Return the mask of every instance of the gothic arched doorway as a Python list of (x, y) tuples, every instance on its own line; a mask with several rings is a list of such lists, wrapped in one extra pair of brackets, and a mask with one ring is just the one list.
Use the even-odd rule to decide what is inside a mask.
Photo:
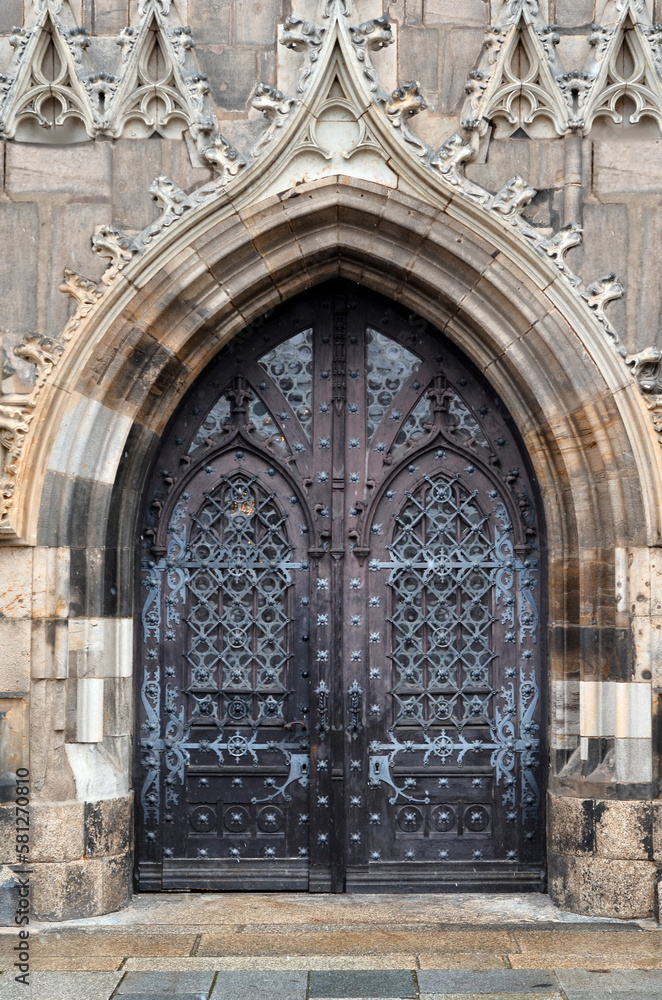
[(138, 828), (137, 885), (141, 889), (440, 891), (541, 889), (544, 877), (544, 699), (540, 676), (544, 650), (541, 589), (544, 532), (535, 484), (513, 424), (490, 388), (428, 323), (357, 285), (337, 281), (295, 298), (237, 336), (199, 378), (173, 417), (163, 437), (146, 489), (138, 545), (136, 796)]

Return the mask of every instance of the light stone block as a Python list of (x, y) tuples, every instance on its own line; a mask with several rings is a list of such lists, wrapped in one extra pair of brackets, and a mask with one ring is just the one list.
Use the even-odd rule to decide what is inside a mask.
[(94, 801), (99, 799), (120, 797), (129, 794), (130, 749), (128, 736), (117, 738), (106, 738), (103, 743), (90, 744), (66, 743), (66, 754), (73, 773), (76, 791), (76, 799), (84, 801)]
[(31, 611), (32, 569), (32, 549), (25, 547), (3, 547), (0, 551), (0, 617), (9, 618), (23, 618), (30, 617)]
[(646, 683), (651, 682), (653, 687), (659, 686), (659, 680), (662, 675), (662, 619), (658, 616), (651, 617), (636, 617), (632, 619), (631, 625), (635, 650), (635, 668), (637, 680)]
[(651, 592), (651, 615), (662, 615), (662, 548), (654, 547), (650, 549), (650, 570)]
[(423, 19), (423, 24), (448, 23), (462, 25), (486, 25), (488, 21), (488, 15), (487, 6), (483, 0), (427, 0), (424, 6)]
[(33, 679), (64, 678), (68, 677), (68, 626), (66, 621), (37, 619), (33, 622), (31, 650), (31, 675)]
[(30, 619), (0, 619), (0, 691), (13, 692), (25, 692), (29, 691), (30, 675), (31, 623)]
[(49, 547), (39, 546), (34, 549), (32, 588), (32, 613), (35, 618), (66, 618), (68, 613), (70, 568), (70, 550), (66, 547)]
[(78, 144), (63, 146), (30, 144), (15, 142), (7, 145), (7, 192), (11, 198), (20, 200), (30, 196), (43, 196), (44, 192), (51, 194), (70, 194), (80, 198), (84, 196), (97, 199), (105, 195), (109, 196), (111, 178), (112, 144), (107, 142)]
[(276, 45), (276, 26), (281, 10), (280, 0), (251, 0), (251, 2), (240, 2), (234, 5), (234, 41), (240, 45), (259, 45), (272, 48)]
[(132, 676), (133, 658), (133, 619), (96, 618), (70, 619), (69, 628), (69, 661), (72, 674), (78, 677), (128, 677)]
[(0, 718), (2, 722), (2, 728), (0, 732), (0, 769), (16, 773), (17, 767), (28, 766), (29, 762), (28, 750), (29, 746), (28, 732), (29, 724), (28, 702), (25, 698), (0, 698)]
[(582, 737), (606, 737), (650, 739), (652, 723), (652, 695), (650, 683), (628, 683), (609, 681), (581, 681), (580, 686), (580, 732)]
[(614, 718), (614, 736), (618, 739), (650, 739), (652, 735), (652, 691), (650, 683), (615, 683)]
[(564, 28), (574, 27), (584, 25), (590, 25), (594, 18), (594, 0), (556, 0), (556, 22)]
[(583, 738), (594, 737), (608, 737), (614, 735), (615, 725), (615, 681), (580, 681), (580, 733)]
[(79, 743), (97, 743), (103, 741), (103, 700), (104, 680), (100, 678), (79, 678), (77, 682), (77, 739)]
[(634, 547), (629, 549), (628, 588), (628, 606), (631, 613), (638, 616), (648, 614), (650, 609), (650, 550), (646, 547)]
[[(4, 202), (0, 204), (0, 247), (12, 247), (12, 253), (0, 253), (0, 288), (7, 290), (16, 288), (19, 275), (37, 275), (37, 256), (39, 224), (38, 208), (34, 203), (13, 204)], [(36, 329), (36, 294), (15, 293), (3, 295), (2, 329), (6, 331), (13, 331), (24, 334)], [(15, 143), (6, 143), (4, 148), (8, 151), (10, 144), (15, 150), (19, 145)], [(17, 370), (22, 367), (12, 358), (12, 366)]]
[(629, 193), (640, 194), (662, 191), (662, 140), (645, 142), (619, 142), (597, 141), (593, 143), (594, 182), (596, 193), (622, 196)]
[(617, 547), (615, 550), (615, 580), (616, 610), (619, 612), (627, 612), (628, 606), (628, 550), (624, 547)]
[(580, 731), (580, 681), (565, 681), (561, 680), (552, 682), (552, 722), (551, 743), (557, 750), (575, 746), (577, 737)]
[(84, 807), (82, 802), (59, 802), (51, 804), (34, 804), (31, 811), (32, 848), (30, 858), (32, 862), (62, 862), (82, 858), (84, 853)]
[(82, 477), (113, 485), (117, 468), (127, 436), (132, 425), (132, 419), (106, 407), (98, 401), (73, 394), (69, 409), (61, 421), (57, 437), (50, 456), (49, 470)]
[(649, 739), (625, 739), (615, 739), (615, 776), (617, 781), (631, 783), (650, 783), (652, 779), (652, 745)]

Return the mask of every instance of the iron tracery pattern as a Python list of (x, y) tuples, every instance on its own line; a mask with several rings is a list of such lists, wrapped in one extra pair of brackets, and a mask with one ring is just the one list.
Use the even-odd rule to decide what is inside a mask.
[[(223, 479), (220, 494), (209, 495), (201, 511), (192, 518), (196, 528), (185, 554), (186, 585), (190, 595), (186, 619), (189, 630), (189, 644), (185, 654), (190, 666), (190, 691), (195, 701), (195, 713), (213, 714), (221, 723), (245, 721), (257, 726), (266, 719), (281, 718), (285, 694), (284, 673), (289, 657), (287, 592), (292, 583), (288, 563), (291, 548), (286, 535), (286, 521), (271, 496), (260, 489), (254, 477), (239, 475)], [(217, 704), (215, 692), (221, 695)]]
[(475, 491), (471, 494), (456, 481), (426, 477), (416, 494), (410, 494), (403, 509), (395, 517), (394, 541), (388, 546), (392, 559), (388, 584), (392, 594), (392, 650), (390, 654), (397, 679), (392, 691), (397, 709), (395, 724), (403, 722), (428, 728), (431, 723), (450, 722), (460, 728), (470, 721), (490, 718), (493, 690), (489, 668), (496, 655), (492, 647), (493, 602), (503, 601), (504, 577), (513, 549), (508, 537), (512, 527), (507, 522), (502, 533), (496, 526), (494, 538), (490, 537), (489, 515), (480, 510)]

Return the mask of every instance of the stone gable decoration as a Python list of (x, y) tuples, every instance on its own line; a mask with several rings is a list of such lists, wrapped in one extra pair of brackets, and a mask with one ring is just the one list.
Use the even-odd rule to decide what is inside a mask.
[(66, 0), (38, 0), (36, 21), (32, 27), (16, 29), (10, 39), (15, 55), (9, 72), (0, 76), (0, 135), (25, 141), (73, 142), (100, 136), (142, 138), (157, 133), (166, 138), (180, 137), (185, 129), (208, 139), (218, 126), (209, 100), (207, 80), (192, 55), (194, 45), (190, 28), (180, 25), (175, 8), (162, 0), (145, 0), (140, 7), (140, 21), (136, 27), (126, 27), (116, 39), (115, 54), (95, 47), (85, 28), (77, 25)]
[[(506, 4), (499, 22), (488, 27), (480, 57), (466, 84), (467, 97), (462, 113), (462, 127), (483, 136), (492, 123), (500, 136), (508, 136), (520, 128), (533, 137), (561, 136), (573, 133), (588, 135), (597, 119), (603, 118), (616, 125), (633, 125), (650, 118), (662, 126), (662, 26), (654, 24), (644, 0), (608, 0), (599, 24), (594, 24), (588, 40), (589, 52), (582, 70), (565, 71), (556, 48), (561, 40), (555, 25), (546, 24), (536, 0), (516, 0)], [(623, 109), (627, 97), (631, 110)]]
[[(17, 32), (11, 40), (16, 52), (14, 75), (6, 78), (0, 125), (6, 138), (32, 135), (35, 129), (52, 128), (52, 106), (47, 120), (44, 102), (59, 102), (55, 123), (93, 135), (179, 135), (188, 127), (202, 158), (215, 169), (215, 179), (188, 193), (168, 177), (158, 176), (149, 190), (161, 214), (141, 232), (124, 232), (107, 224), (92, 238), (93, 250), (110, 263), (99, 285), (69, 270), (61, 288), (76, 301), (76, 310), (58, 340), (38, 343), (35, 337), (15, 349), (18, 355), (36, 365), (36, 381), (30, 394), (0, 398), (0, 535), (17, 537), (13, 511), (30, 429), (42, 388), (65, 352), (70, 350), (118, 280), (189, 217), (230, 201), (235, 206), (252, 204), (311, 180), (343, 174), (401, 190), (442, 211), (454, 200), (481, 220), (497, 244), (514, 240), (521, 255), (533, 254), (569, 287), (584, 322), (594, 323), (623, 356), (625, 352), (605, 313), (606, 306), (624, 293), (614, 274), (584, 286), (567, 261), (568, 252), (582, 242), (582, 227), (574, 221), (557, 232), (533, 226), (523, 213), (537, 193), (519, 174), (510, 178), (498, 192), (489, 191), (466, 177), (465, 166), (475, 157), (478, 134), (490, 117), (504, 116), (512, 128), (543, 117), (563, 133), (576, 128), (577, 115), (560, 83), (554, 31), (540, 25), (536, 2), (509, 2), (503, 23), (489, 29), (480, 68), (472, 74), (463, 135), (455, 132), (435, 151), (415, 132), (414, 118), (427, 106), (417, 81), (406, 81), (390, 92), (381, 85), (373, 58), (395, 40), (387, 15), (353, 25), (348, 4), (337, 0), (327, 3), (325, 23), (316, 25), (293, 15), (283, 25), (280, 42), (298, 63), (294, 95), (286, 95), (268, 84), (258, 83), (251, 104), (264, 117), (266, 128), (249, 149), (238, 151), (220, 131), (208, 100), (206, 82), (195, 66), (190, 30), (182, 26), (168, 0), (142, 0), (138, 27), (125, 29), (117, 40), (120, 71), (99, 71), (90, 61), (91, 46), (84, 29), (74, 25), (66, 0), (39, 0), (34, 27)], [(654, 67), (652, 35), (645, 23), (645, 7), (636, 0), (621, 0), (604, 41), (594, 50), (596, 75), (612, 93), (607, 102), (615, 120), (618, 95), (630, 83), (614, 84), (611, 67), (627, 33), (641, 42), (641, 67)], [(603, 107), (594, 85), (583, 99), (582, 121), (593, 121)], [(515, 66), (530, 65), (525, 82), (516, 83)], [(57, 68), (56, 79), (48, 79), (44, 62)]]

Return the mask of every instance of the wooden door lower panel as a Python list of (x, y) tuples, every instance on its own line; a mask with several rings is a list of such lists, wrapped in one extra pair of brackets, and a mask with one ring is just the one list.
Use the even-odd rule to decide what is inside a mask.
[(400, 863), (378, 863), (347, 868), (345, 892), (356, 893), (386, 893), (457, 892), (540, 892), (545, 890), (545, 871), (540, 865), (521, 865), (504, 862), (490, 862), (477, 865), (470, 862), (446, 862), (443, 866), (432, 862), (413, 862), (408, 864), (405, 871)]
[(294, 859), (254, 859), (237, 861), (224, 859), (216, 859), (188, 861), (175, 859), (164, 862), (161, 888), (168, 890), (207, 890), (232, 892), (267, 891), (273, 892), (286, 891), (308, 891), (309, 883), (308, 862)]

